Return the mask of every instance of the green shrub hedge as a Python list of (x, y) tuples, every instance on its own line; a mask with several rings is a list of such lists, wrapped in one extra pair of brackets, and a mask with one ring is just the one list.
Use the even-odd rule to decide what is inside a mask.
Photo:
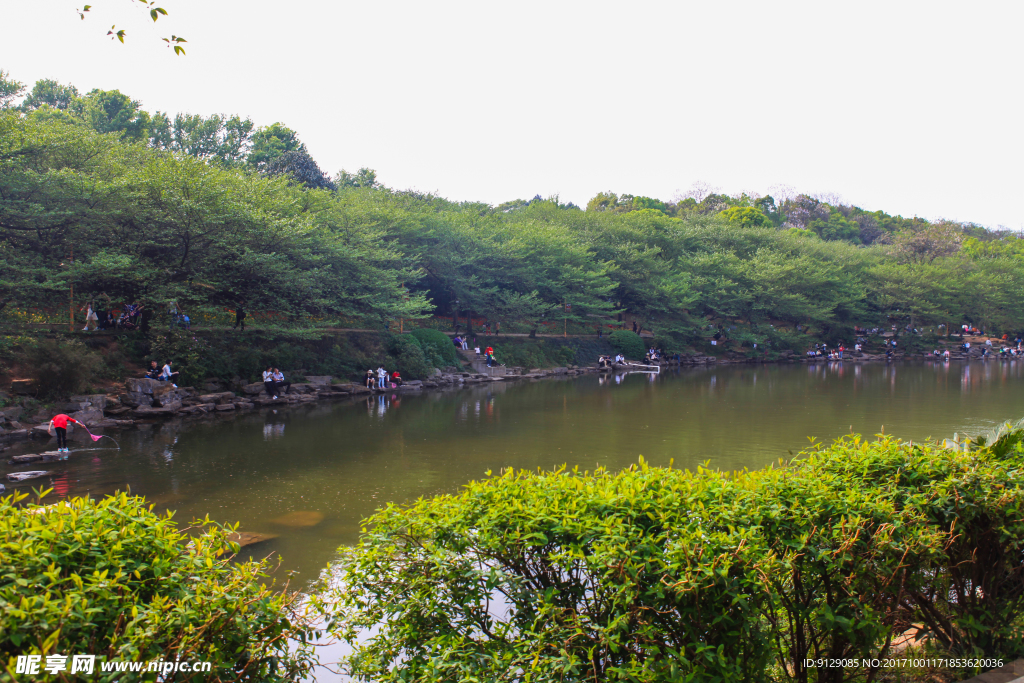
[[(1018, 434), (988, 449), (942, 449), (885, 438), (869, 442), (853, 436), (803, 453), (789, 466), (732, 474), (635, 466), (623, 472), (507, 473), (468, 485), (463, 492), (386, 508), (370, 519), (359, 545), (343, 551), (339, 591), (324, 598), (353, 646), (352, 669), (374, 681), (504, 680), (511, 672), (529, 672), (530, 680), (677, 681), (847, 680), (855, 667), (811, 668), (806, 659), (871, 660), (881, 657), (891, 639), (914, 624), (924, 624), (935, 647), (953, 656), (1013, 658), (1024, 654), (1020, 616), (1024, 601), (1024, 464)], [(355, 639), (366, 628), (378, 629), (373, 639)]]
[(609, 340), (613, 347), (624, 355), (627, 359), (636, 360), (643, 359), (647, 351), (641, 337), (637, 334), (629, 330), (615, 330), (609, 336)]
[[(239, 547), (229, 542), (226, 528), (204, 520), (182, 530), (167, 516), (156, 515), (141, 498), (120, 494), (97, 500), (76, 498), (45, 507), (22, 505), (26, 496), (15, 494), (0, 498), (0, 680), (19, 680), (25, 677), (14, 673), (17, 655), (50, 655), (93, 654), (100, 661), (212, 661), (212, 672), (195, 675), (194, 681), (288, 681), (310, 670), (310, 652), (290, 641), (314, 635), (298, 612), (298, 594), (268, 588), (266, 566), (263, 562), (233, 562), (230, 558)], [(99, 662), (90, 680), (155, 680), (155, 674), (101, 673)], [(177, 672), (175, 680), (194, 680)], [(59, 680), (45, 674), (35, 680)], [(62, 680), (78, 680), (64, 672)]]
[(451, 337), (438, 330), (426, 328), (417, 328), (410, 333), (418, 342), (423, 351), (428, 363), (432, 363), (434, 367), (440, 368), (446, 366), (462, 367), (458, 352), (456, 351)]

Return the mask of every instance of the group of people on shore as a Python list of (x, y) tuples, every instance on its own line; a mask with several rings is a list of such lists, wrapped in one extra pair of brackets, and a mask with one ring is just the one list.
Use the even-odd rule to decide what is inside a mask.
[[(287, 381), (279, 368), (268, 366), (262, 376), (266, 394), (273, 399), (277, 399), (281, 393), (286, 394), (290, 392), (291, 382)], [(283, 388), (284, 392), (279, 391)]]
[(372, 389), (387, 389), (389, 383), (391, 388), (398, 388), (403, 384), (403, 380), (398, 369), (389, 374), (387, 370), (381, 364), (375, 372), (373, 369), (368, 369), (365, 376), (365, 387)]
[(149, 368), (145, 375), (146, 378), (161, 381), (172, 382), (173, 387), (177, 388), (176, 381), (180, 372), (172, 370), (172, 361), (168, 359), (162, 367), (159, 366), (158, 361), (152, 360)]
[[(814, 347), (808, 350), (806, 354), (808, 357), (823, 358), (830, 360), (842, 360), (848, 348), (842, 343), (830, 349), (826, 343), (815, 343)], [(861, 351), (861, 346), (859, 342), (854, 347), (857, 352)]]
[(81, 331), (89, 331), (113, 329), (136, 330), (141, 324), (141, 319), (143, 308), (142, 304), (137, 303), (125, 304), (119, 314), (115, 317), (115, 310), (103, 310), (95, 308), (94, 304), (91, 300), (83, 308), (86, 313), (86, 322)]
[(613, 358), (606, 355), (599, 355), (598, 360), (598, 368), (606, 368), (611, 367), (616, 364), (623, 364), (625, 361), (625, 356), (621, 353), (617, 353)]
[(650, 348), (645, 355), (645, 361), (648, 363), (657, 363), (662, 357), (662, 350), (660, 349)]

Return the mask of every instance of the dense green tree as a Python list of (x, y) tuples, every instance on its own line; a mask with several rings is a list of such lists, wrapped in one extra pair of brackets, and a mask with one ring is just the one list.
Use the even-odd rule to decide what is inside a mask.
[(722, 217), (732, 223), (737, 223), (745, 227), (765, 227), (773, 225), (771, 221), (760, 209), (750, 206), (741, 207), (731, 207), (721, 212)]
[(14, 99), (21, 96), (25, 89), (24, 84), (11, 78), (9, 73), (0, 69), (0, 109), (5, 109), (9, 107)]
[(265, 174), (269, 176), (285, 176), (310, 189), (336, 189), (336, 185), (332, 181), (319, 167), (313, 158), (304, 151), (292, 151), (283, 153), (270, 161), (266, 166)]
[(55, 109), (64, 110), (72, 109), (78, 103), (79, 91), (72, 85), (63, 85), (51, 79), (42, 79), (37, 81), (21, 105), (23, 109), (30, 110), (37, 109), (44, 105)]
[(83, 108), (82, 115), (86, 123), (98, 133), (120, 133), (127, 141), (142, 141), (147, 139), (151, 115), (141, 109), (141, 104), (116, 90), (108, 91), (94, 89), (83, 98)]
[(254, 127), (253, 121), (236, 116), (214, 115), (209, 117), (187, 114), (177, 114), (173, 118), (158, 111), (153, 117), (150, 127), (150, 143), (154, 148), (183, 153), (203, 159), (213, 160), (229, 165), (235, 165), (244, 162), (249, 153)]
[(251, 150), (248, 156), (248, 163), (257, 169), (263, 169), (275, 158), (287, 152), (306, 152), (306, 146), (299, 140), (296, 132), (280, 123), (275, 123), (268, 126), (258, 128), (251, 136)]
[(368, 188), (372, 189), (382, 187), (381, 183), (377, 180), (376, 171), (365, 167), (359, 169), (354, 175), (342, 169), (333, 179), (333, 183), (339, 188)]

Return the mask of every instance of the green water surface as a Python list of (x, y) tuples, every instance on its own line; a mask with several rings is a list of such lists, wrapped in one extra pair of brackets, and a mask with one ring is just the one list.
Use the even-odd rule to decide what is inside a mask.
[[(810, 435), (825, 441), (853, 431), (869, 435), (883, 431), (913, 440), (987, 431), (1003, 421), (1024, 418), (1024, 362), (994, 361), (971, 363), (840, 364), (715, 367), (613, 377), (590, 375), (572, 379), (491, 383), (466, 389), (416, 395), (389, 394), (360, 399), (254, 412), (200, 422), (173, 421), (112, 434), (121, 441), (121, 450), (78, 451), (66, 462), (46, 464), (56, 495), (104, 494), (128, 487), (186, 520), (198, 515), (241, 524), (241, 530), (277, 535), (275, 539), (250, 547), (254, 555), (278, 554), (282, 571), (293, 571), (299, 587), (315, 579), (340, 545), (356, 541), (360, 521), (383, 504), (454, 491), (466, 482), (502, 468), (551, 468), (565, 464), (583, 469), (627, 467), (642, 455), (651, 464), (692, 468), (705, 461), (721, 469), (759, 468), (802, 448)], [(45, 449), (36, 441), (4, 454)], [(41, 468), (37, 465), (3, 466), (2, 472)], [(75, 450), (93, 446), (77, 440)]]

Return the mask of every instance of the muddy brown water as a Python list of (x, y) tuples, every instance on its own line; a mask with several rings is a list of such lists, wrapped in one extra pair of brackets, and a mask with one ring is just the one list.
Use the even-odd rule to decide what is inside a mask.
[[(113, 433), (122, 450), (81, 450), (104, 445), (76, 439), (68, 462), (0, 466), (0, 473), (48, 468), (54, 475), (43, 479), (6, 487), (24, 490), (41, 483), (54, 489), (53, 497), (105, 494), (130, 487), (182, 521), (205, 516), (277, 537), (250, 547), (254, 556), (277, 554), (283, 571), (294, 571), (293, 586), (306, 587), (342, 546), (356, 541), (361, 520), (386, 503), (457, 491), (468, 481), (505, 468), (604, 467), (616, 470), (636, 462), (640, 454), (651, 464), (691, 468), (706, 461), (719, 469), (758, 468), (805, 446), (809, 435), (825, 441), (853, 431), (869, 435), (883, 431), (913, 440), (989, 431), (1003, 421), (1024, 418), (1024, 362), (994, 361), (971, 363), (834, 364), (762, 366), (729, 366), (610, 377), (590, 375), (572, 379), (490, 384), (461, 390), (415, 395), (389, 394), (356, 401), (326, 403), (255, 412), (201, 422), (171, 422)], [(28, 442), (6, 451), (2, 456), (46, 449), (42, 442)]]

